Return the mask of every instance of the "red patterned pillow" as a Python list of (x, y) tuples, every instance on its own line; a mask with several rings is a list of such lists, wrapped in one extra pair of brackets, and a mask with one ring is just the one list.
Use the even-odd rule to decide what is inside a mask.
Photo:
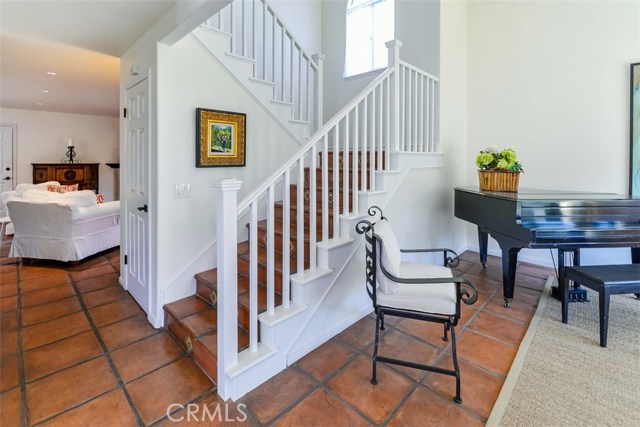
[(79, 184), (74, 184), (70, 185), (48, 185), (46, 189), (50, 192), (55, 192), (60, 193), (62, 194), (67, 192), (78, 191), (79, 187)]
[(96, 200), (97, 204), (101, 204), (104, 203), (104, 195), (100, 193), (96, 194)]

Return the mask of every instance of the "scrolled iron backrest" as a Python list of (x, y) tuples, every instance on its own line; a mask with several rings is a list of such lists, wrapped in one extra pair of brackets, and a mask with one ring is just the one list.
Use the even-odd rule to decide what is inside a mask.
[[(376, 221), (371, 222), (370, 220), (363, 219), (356, 224), (356, 230), (358, 234), (364, 234), (365, 240), (365, 248), (366, 252), (365, 256), (366, 272), (366, 282), (367, 292), (371, 299), (375, 308), (376, 306), (376, 291), (377, 287), (376, 283), (377, 257), (376, 244), (378, 244), (374, 229)], [(371, 206), (368, 210), (368, 214), (374, 218), (379, 215), (378, 221), (386, 218), (383, 216), (381, 208), (377, 206)]]

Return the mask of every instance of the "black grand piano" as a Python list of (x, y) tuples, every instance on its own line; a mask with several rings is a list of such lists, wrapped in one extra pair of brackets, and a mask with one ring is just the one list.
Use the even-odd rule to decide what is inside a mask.
[(521, 189), (516, 193), (479, 191), (477, 187), (455, 188), (455, 216), (477, 225), (479, 238), (480, 260), (486, 267), (488, 238), (489, 233), (499, 244), (502, 252), (503, 287), (506, 308), (510, 306), (514, 291), (518, 252), (523, 248), (547, 248), (558, 249), (559, 269), (564, 268), (564, 252), (573, 252), (574, 264), (579, 265), (579, 248), (612, 247), (631, 247), (632, 263), (640, 263), (640, 198), (613, 194)]

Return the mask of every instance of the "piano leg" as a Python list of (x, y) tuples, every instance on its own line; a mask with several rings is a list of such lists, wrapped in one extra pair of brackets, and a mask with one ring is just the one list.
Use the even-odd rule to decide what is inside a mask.
[(504, 307), (509, 309), (514, 295), (516, 271), (517, 260), (518, 254), (521, 248), (507, 248), (501, 247), (502, 251), (502, 260), (503, 284)]
[(487, 262), (488, 239), (488, 233), (482, 230), (480, 226), (478, 226), (478, 236), (479, 244), (480, 260), (484, 268), (486, 268)]

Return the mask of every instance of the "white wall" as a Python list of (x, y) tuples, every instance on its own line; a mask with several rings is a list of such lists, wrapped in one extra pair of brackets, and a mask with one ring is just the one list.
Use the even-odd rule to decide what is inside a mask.
[(319, 0), (269, 0), (268, 2), (276, 12), (277, 14), (281, 16), (287, 26), (302, 45), (303, 49), (312, 55), (318, 53), (322, 53), (322, 29), (321, 25), (322, 19), (322, 2)]
[[(629, 156), (629, 64), (640, 60), (640, 2), (622, 1), (495, 1), (473, 0), (468, 5), (468, 134), (469, 140), (468, 159), (473, 160), (478, 150), (489, 145), (501, 147), (515, 146), (526, 171), (521, 180), (521, 187), (627, 193)], [(623, 257), (614, 258), (614, 252), (601, 250), (597, 256), (585, 253), (584, 263), (596, 261), (624, 262), (629, 257), (628, 250), (622, 251)], [(550, 259), (547, 251), (522, 251), (521, 258), (548, 263)], [(468, 162), (468, 184), (477, 185), (474, 162)], [(478, 247), (474, 229), (469, 228), (469, 243)], [(498, 249), (494, 242), (489, 249)]]
[(119, 161), (119, 125), (117, 117), (99, 116), (4, 108), (0, 110), (0, 121), (4, 124), (16, 124), (16, 167), (15, 184), (32, 183), (32, 163), (58, 163), (64, 158), (67, 150), (68, 138), (74, 138), (77, 156), (85, 163), (99, 163), (99, 190), (105, 197), (106, 202), (114, 199), (115, 172), (104, 163)]
[[(439, 73), (440, 79), (440, 119), (439, 124), (440, 150), (446, 153), (444, 160), (444, 171), (443, 182), (447, 184), (444, 189), (448, 205), (451, 210), (447, 213), (453, 217), (453, 187), (466, 185), (469, 160), (467, 128), (468, 117), (467, 56), (467, 1), (442, 1), (440, 9), (440, 69)], [(466, 221), (454, 219), (451, 229), (453, 242), (458, 247), (466, 247), (467, 243), (466, 230)]]
[[(323, 52), (326, 56), (324, 71), (325, 78), (324, 87), (324, 114), (325, 120), (330, 118), (374, 79), (382, 70), (343, 79), (345, 52), (346, 10), (347, 0), (330, 0), (322, 2), (322, 44)], [(401, 59), (437, 75), (439, 64), (439, 0), (395, 0), (395, 38), (401, 40), (404, 45), (400, 52)]]
[[(212, 246), (216, 238), (216, 201), (211, 182), (225, 178), (242, 179), (243, 184), (238, 196), (239, 200), (267, 178), (299, 149), (298, 143), (287, 135), (273, 119), (189, 36), (172, 46), (158, 45), (158, 90), (157, 133), (158, 137), (157, 215), (158, 287), (165, 292), (163, 303), (192, 294), (195, 286), (193, 274), (215, 266), (215, 250)], [(246, 167), (195, 168), (195, 111), (197, 107), (244, 113), (247, 115), (246, 141)], [(175, 183), (191, 183), (191, 198), (174, 199), (174, 187)]]

